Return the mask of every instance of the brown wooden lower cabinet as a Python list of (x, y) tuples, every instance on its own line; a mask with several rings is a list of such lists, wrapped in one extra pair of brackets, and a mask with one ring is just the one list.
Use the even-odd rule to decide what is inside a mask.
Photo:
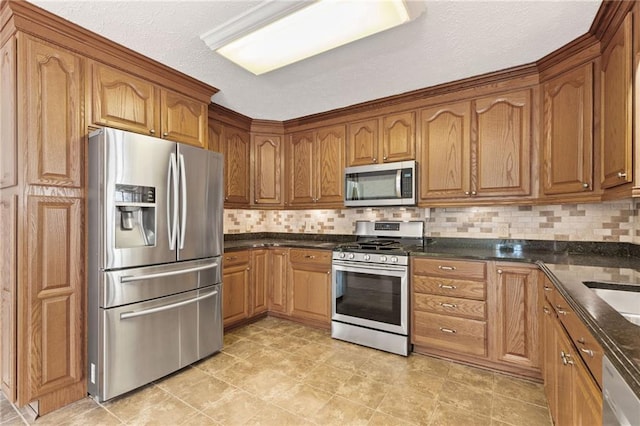
[(291, 303), (290, 315), (294, 318), (316, 322), (322, 325), (329, 325), (331, 313), (331, 252), (322, 250), (290, 249), (290, 271), (291, 293), (290, 297)]
[(554, 424), (559, 426), (568, 425), (582, 425), (586, 426), (602, 424), (602, 394), (600, 389), (573, 345), (571, 339), (565, 330), (550, 304), (546, 303), (544, 307), (544, 356), (545, 372), (544, 376), (545, 384), (545, 390)]
[(269, 312), (276, 312), (286, 314), (288, 306), (287, 302), (288, 286), (288, 263), (289, 249), (269, 249), (271, 268), (269, 274), (270, 279), (268, 283), (268, 308)]
[(595, 340), (570, 307), (562, 295), (558, 292), (546, 276), (543, 284), (544, 294), (540, 301), (542, 319), (541, 323), (543, 339), (541, 353), (545, 391), (554, 423), (559, 426), (568, 425), (596, 425), (602, 423), (602, 394), (600, 386), (602, 378), (602, 348)]
[(494, 264), (495, 278), (492, 288), (495, 297), (489, 299), (491, 303), (490, 309), (495, 315), (495, 319), (491, 325), (492, 329), (493, 355), (496, 361), (536, 371), (539, 369), (539, 334), (538, 299), (539, 287), (537, 266), (499, 262)]
[(225, 253), (223, 275), (223, 316), (225, 328), (235, 327), (266, 313), (276, 316), (289, 318), (327, 329), (330, 325), (331, 261), (331, 252), (326, 250), (275, 248), (241, 250)]
[(268, 308), (268, 290), (267, 281), (271, 270), (269, 251), (266, 249), (259, 249), (257, 250), (251, 250), (251, 264), (250, 301), (250, 315), (253, 316), (266, 312)]
[(519, 263), (489, 262), (458, 259), (441, 259), (413, 257), (411, 262), (412, 268), (412, 289), (411, 293), (412, 319), (411, 333), (415, 351), (463, 361), (536, 378), (540, 377), (540, 365), (538, 349), (539, 333), (537, 306), (539, 288), (537, 266)]
[(229, 253), (224, 255), (223, 262), (223, 323), (225, 327), (241, 322), (249, 317), (249, 293), (250, 271), (250, 252), (247, 250)]

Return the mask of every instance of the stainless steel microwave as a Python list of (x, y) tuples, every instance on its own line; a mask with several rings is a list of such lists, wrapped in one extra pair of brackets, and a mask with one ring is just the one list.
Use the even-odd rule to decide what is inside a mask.
[(403, 161), (376, 165), (357, 166), (345, 168), (345, 206), (350, 207), (399, 206), (408, 206), (416, 204), (416, 161)]

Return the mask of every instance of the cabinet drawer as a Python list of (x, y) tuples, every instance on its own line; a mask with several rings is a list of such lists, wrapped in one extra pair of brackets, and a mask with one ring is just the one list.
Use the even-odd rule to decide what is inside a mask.
[(556, 293), (556, 304), (554, 305), (559, 318), (567, 331), (571, 339), (588, 368), (600, 387), (602, 387), (602, 367), (603, 349), (572, 309), (561, 295)]
[(439, 259), (421, 259), (412, 259), (412, 264), (413, 268), (412, 273), (415, 275), (429, 275), (434, 276), (459, 278), (467, 280), (486, 280), (486, 262), (479, 262), (459, 260)]
[(250, 259), (250, 253), (246, 249), (242, 251), (237, 251), (225, 253), (223, 256), (223, 266), (225, 267), (242, 264), (249, 263)]
[(450, 279), (435, 277), (429, 277), (416, 275), (412, 277), (413, 286), (413, 290), (418, 293), (429, 293), (439, 295), (482, 300), (486, 300), (486, 283), (481, 281), (469, 281), (454, 279)]
[(326, 265), (331, 265), (332, 252), (325, 250), (317, 250), (295, 249), (290, 249), (290, 261), (294, 263), (308, 263)]
[(414, 314), (414, 344), (417, 344), (439, 349), (485, 357), (487, 353), (486, 330), (486, 322), (452, 317), (417, 311)]
[(439, 296), (430, 294), (415, 293), (414, 298), (415, 304), (413, 309), (434, 313), (481, 320), (486, 320), (486, 302), (466, 299)]

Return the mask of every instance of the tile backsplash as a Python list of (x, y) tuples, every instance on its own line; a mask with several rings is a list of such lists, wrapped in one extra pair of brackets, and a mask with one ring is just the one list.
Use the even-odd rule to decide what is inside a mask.
[(394, 208), (315, 210), (243, 210), (225, 209), (224, 233), (264, 232), (330, 234), (352, 234), (356, 220), (426, 220), (426, 236), (439, 237), (519, 239), (577, 241), (606, 241), (640, 243), (640, 220), (637, 215), (638, 201), (629, 199), (603, 203), (536, 206), (494, 206), (438, 208)]

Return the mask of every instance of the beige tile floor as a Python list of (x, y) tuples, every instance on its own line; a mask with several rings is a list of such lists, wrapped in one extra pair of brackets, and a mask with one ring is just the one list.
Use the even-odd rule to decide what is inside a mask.
[[(429, 357), (413, 354), (406, 358), (332, 339), (327, 331), (314, 329), (288, 321), (269, 317), (227, 334), (223, 351), (177, 373), (131, 393), (100, 405), (88, 398), (40, 418), (34, 423), (49, 425), (143, 425), (411, 425), (520, 425), (531, 426), (551, 424), (542, 385)], [(6, 400), (0, 400), (0, 425), (22, 425), (27, 423)]]

